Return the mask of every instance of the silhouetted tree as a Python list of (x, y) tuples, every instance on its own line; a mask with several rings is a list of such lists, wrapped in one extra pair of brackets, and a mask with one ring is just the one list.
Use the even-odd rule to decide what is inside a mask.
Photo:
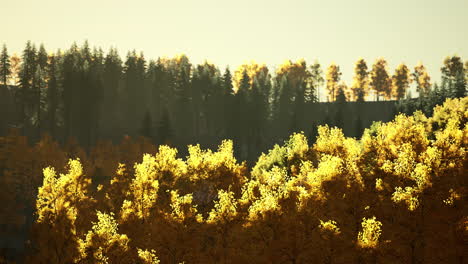
[(0, 55), (0, 77), (1, 81), (5, 87), (8, 83), (7, 82), (9, 77), (11, 73), (11, 67), (10, 69), (11, 64), (6, 45), (4, 44), (2, 48), (2, 51)]
[(144, 117), (143, 121), (142, 119), (142, 124), (140, 132), (142, 136), (152, 139), (153, 135), (153, 127), (151, 115), (149, 111), (146, 111)]

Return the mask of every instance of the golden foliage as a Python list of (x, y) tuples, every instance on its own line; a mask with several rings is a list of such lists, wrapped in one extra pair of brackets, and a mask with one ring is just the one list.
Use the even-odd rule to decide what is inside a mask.
[(358, 237), (358, 244), (360, 247), (367, 248), (376, 248), (378, 244), (378, 241), (381, 235), (382, 231), (381, 232), (382, 223), (379, 221), (374, 217), (368, 219), (364, 218), (363, 217), (362, 224), (362, 231), (359, 232)]
[[(121, 147), (130, 151), (105, 158), (103, 153), (92, 153), (93, 163), (76, 145), (70, 144), (67, 148), (82, 159), (70, 159), (63, 173), (50, 166), (43, 169), (42, 185), (38, 189), (36, 200), (36, 215), (31, 234), (27, 263), (178, 263), (189, 260), (194, 263), (270, 263), (278, 261), (304, 263), (311, 261), (347, 263), (355, 261), (398, 262), (410, 262), (412, 258), (422, 262), (445, 258), (452, 263), (464, 253), (462, 245), (466, 238), (466, 180), (468, 133), (468, 98), (448, 100), (443, 106), (436, 107), (432, 118), (416, 112), (413, 116), (398, 115), (392, 122), (376, 124), (366, 131), (360, 140), (345, 137), (340, 129), (320, 125), (316, 143), (311, 147), (303, 133), (295, 133), (281, 146), (277, 145), (261, 156), (251, 170), (234, 158), (232, 141), (222, 141), (217, 151), (203, 149), (198, 145), (188, 147), (188, 155), (185, 159), (177, 158), (177, 149), (164, 146), (138, 160), (143, 150), (141, 143), (126, 140)], [(8, 143), (0, 147), (0, 165), (6, 168), (2, 182), (14, 187), (15, 178), (35, 170), (21, 164), (23, 155), (33, 159), (35, 153), (55, 152), (58, 161), (61, 155), (51, 141), (45, 141), (31, 150), (19, 136), (0, 141)], [(91, 178), (95, 175), (93, 165), (116, 171), (113, 176), (91, 187)], [(114, 149), (111, 145), (101, 144), (103, 148)], [(446, 245), (438, 251), (428, 249)], [(16, 179), (19, 186), (24, 177)], [(288, 64), (284, 70), (296, 67)], [(98, 185), (101, 191), (94, 191)]]

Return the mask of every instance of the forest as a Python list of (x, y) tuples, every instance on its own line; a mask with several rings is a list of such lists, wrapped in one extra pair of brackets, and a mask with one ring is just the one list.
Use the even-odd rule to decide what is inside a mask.
[[(371, 65), (362, 58), (355, 61), (353, 83), (347, 84), (342, 80), (340, 66), (333, 63), (326, 68), (318, 62), (307, 64), (305, 60), (287, 61), (271, 70), (264, 64), (252, 62), (241, 65), (232, 71), (228, 68), (222, 69), (208, 62), (194, 66), (184, 54), (171, 58), (161, 57), (155, 60), (145, 58), (141, 52), (129, 51), (124, 61), (114, 47), (106, 53), (100, 48), (91, 48), (87, 41), (80, 46), (73, 44), (69, 49), (50, 52), (42, 45), (38, 47), (29, 41), (20, 55), (10, 54), (4, 44), (0, 58), (0, 135), (7, 135), (9, 128), (17, 128), (33, 143), (38, 142), (42, 134), (46, 133), (62, 144), (72, 138), (87, 150), (105, 139), (117, 144), (126, 136), (133, 138), (144, 136), (157, 145), (166, 144), (177, 148), (183, 157), (187, 155), (186, 146), (194, 143), (215, 150), (221, 140), (230, 139), (235, 142), (234, 151), (237, 158), (253, 164), (261, 153), (286, 140), (290, 134), (303, 131), (310, 141), (314, 141), (317, 134), (317, 126), (326, 124), (342, 128), (346, 136), (361, 137), (364, 127), (369, 127), (373, 121), (391, 121), (398, 112), (410, 114), (419, 109), (429, 116), (435, 105), (443, 103), (446, 98), (463, 97), (466, 92), (468, 62), (455, 55), (446, 57), (441, 68), (442, 80), (438, 83), (431, 79), (424, 65), (420, 63), (412, 69), (403, 63), (391, 72), (384, 58), (379, 58)], [(410, 84), (416, 88), (419, 99), (408, 99)]]
[(187, 158), (177, 158), (177, 149), (164, 145), (157, 147), (144, 138), (138, 140), (126, 139), (119, 145), (103, 143), (94, 147), (88, 155), (75, 141), (62, 147), (48, 135), (33, 146), (29, 146), (26, 137), (14, 133), (0, 138), (1, 200), (2, 238), (21, 233), (24, 237), (23, 263), (467, 263), (466, 244), (468, 236), (467, 176), (468, 166), (468, 96), (461, 99), (449, 99), (441, 106), (435, 106), (432, 117), (427, 117), (419, 110), (413, 116), (399, 115), (391, 122), (377, 123), (365, 130), (361, 139), (345, 137), (339, 127), (319, 126), (317, 140), (311, 145), (303, 133), (294, 133), (282, 144), (261, 155), (252, 168), (234, 158), (232, 140), (223, 140), (215, 152), (196, 145), (189, 145)]
[[(355, 63), (353, 83), (349, 85), (342, 81), (340, 67), (334, 63), (323, 70), (318, 61), (309, 66), (304, 60), (287, 61), (272, 72), (265, 64), (247, 63), (232, 72), (227, 67), (223, 72), (209, 62), (193, 66), (186, 55), (147, 61), (141, 53), (129, 52), (124, 62), (113, 48), (106, 54), (99, 48), (90, 48), (86, 41), (80, 48), (75, 44), (66, 51), (49, 52), (28, 42), (21, 56), (9, 54), (5, 45), (0, 55), (0, 255), (0, 263), (346, 263), (466, 263), (468, 236), (467, 176), (468, 166), (468, 99), (467, 95), (468, 63), (456, 55), (443, 59), (441, 84), (433, 81), (421, 63), (412, 69), (401, 63), (391, 75), (385, 58), (378, 58), (371, 67), (362, 58)], [(410, 84), (417, 88), (418, 98), (410, 95)], [(328, 94), (324, 103), (319, 95), (321, 88)]]

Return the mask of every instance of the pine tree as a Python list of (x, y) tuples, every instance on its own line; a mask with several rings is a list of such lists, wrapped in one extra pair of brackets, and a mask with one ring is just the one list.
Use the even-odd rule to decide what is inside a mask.
[(4, 44), (2, 48), (2, 51), (0, 55), (0, 79), (4, 86), (5, 84), (5, 87), (8, 83), (8, 79), (10, 76), (12, 72), (10, 66), (11, 66), (10, 59), (8, 54), (6, 45)]
[(152, 120), (150, 112), (147, 110), (145, 113), (140, 132), (142, 136), (146, 137), (151, 139), (153, 137), (152, 132)]
[(35, 97), (33, 92), (36, 88), (35, 80), (34, 76), (36, 72), (36, 49), (34, 45), (29, 41), (28, 41), (25, 48), (23, 52), (21, 68), (19, 74), (20, 84), (20, 88), (17, 92), (16, 98), (18, 102), (20, 109), (20, 121), (23, 125), (23, 127), (28, 124), (29, 119), (32, 115), (32, 113), (35, 109), (36, 104)]
[(47, 70), (48, 79), (47, 81), (46, 99), (46, 112), (47, 116), (46, 119), (48, 123), (47, 129), (53, 137), (56, 137), (56, 128), (58, 125), (58, 121), (60, 120), (59, 115), (60, 96), (59, 92), (60, 78), (60, 74), (59, 70), (60, 66), (60, 52), (57, 52), (57, 54), (51, 54), (49, 57), (49, 64)]
[(233, 106), (234, 93), (232, 76), (231, 72), (227, 66), (222, 78), (222, 89), (224, 106), (223, 108), (224, 124), (222, 125), (225, 132), (224, 133), (227, 138), (233, 139), (234, 135), (233, 131), (234, 131), (233, 123), (235, 119), (235, 115), (236, 111), (233, 109), (234, 105)]
[(323, 72), (321, 68), (321, 66), (316, 60), (310, 67), (309, 73), (310, 71), (309, 85), (314, 93), (315, 94), (311, 95), (308, 101), (315, 102), (319, 102), (320, 100), (320, 89), (325, 81), (323, 77)]
[(159, 118), (159, 122), (158, 126), (157, 131), (158, 144), (163, 145), (163, 144), (168, 145), (170, 145), (173, 137), (173, 130), (168, 110), (165, 107), (161, 113), (161, 117)]
[(122, 61), (116, 49), (111, 48), (104, 59), (102, 80), (103, 84), (102, 97), (102, 113), (100, 123), (101, 131), (100, 133), (105, 137), (116, 139), (114, 135), (115, 131), (121, 129), (120, 125), (123, 123), (122, 117), (124, 112), (124, 107), (118, 107), (122, 106), (124, 95), (120, 92), (122, 87)]

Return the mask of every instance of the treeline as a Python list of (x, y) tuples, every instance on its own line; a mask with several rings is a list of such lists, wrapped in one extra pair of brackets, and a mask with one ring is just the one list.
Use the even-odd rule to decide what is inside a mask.
[[(436, 101), (440, 103), (451, 97), (463, 97), (466, 93), (466, 79), (468, 63), (456, 56), (446, 57), (442, 69), (443, 79), (440, 86), (433, 83), (424, 66), (420, 63), (412, 71), (406, 64), (400, 64), (391, 75), (385, 59), (379, 57), (371, 67), (363, 58), (355, 63), (353, 83), (348, 85), (341, 80), (341, 67), (333, 63), (324, 70), (318, 62), (308, 65), (303, 59), (296, 62), (286, 61), (273, 73), (263, 64), (251, 63), (242, 65), (232, 73), (229, 68), (223, 70), (207, 62), (194, 66), (185, 55), (148, 61), (141, 53), (133, 51), (128, 53), (125, 59), (121, 59), (116, 49), (111, 48), (106, 54), (99, 48), (91, 48), (86, 41), (82, 46), (74, 44), (66, 51), (47, 52), (42, 44), (38, 49), (33, 43), (28, 42), (21, 56), (9, 55), (5, 45), (0, 55), (0, 82), (3, 86), (1, 108), (0, 133), (5, 133), (9, 127), (17, 127), (34, 142), (38, 141), (42, 133), (46, 132), (63, 144), (70, 137), (76, 138), (81, 145), (87, 148), (96, 144), (99, 139), (110, 139), (118, 143), (125, 134), (132, 137), (143, 136), (149, 138), (156, 144), (169, 144), (180, 149), (189, 144), (199, 143), (205, 147), (214, 148), (221, 139), (234, 139), (236, 157), (251, 161), (274, 144), (283, 141), (293, 132), (305, 131), (309, 140), (315, 137), (316, 128), (311, 125), (327, 124), (341, 126), (340, 103), (347, 101), (392, 100), (405, 98), (410, 83), (414, 81), (421, 98), (430, 98), (436, 92), (439, 96)], [(318, 94), (322, 88), (327, 92), (327, 101), (337, 103), (333, 110), (325, 114), (310, 112), (311, 106), (319, 101)], [(407, 103), (399, 110), (407, 112), (424, 107), (420, 104)], [(425, 107), (430, 111), (435, 105), (432, 98)], [(11, 102), (6, 102), (7, 94), (12, 94)]]
[[(361, 139), (347, 138), (339, 128), (320, 126), (315, 144), (309, 144), (304, 134), (295, 133), (281, 146), (277, 145), (267, 153), (261, 155), (252, 170), (234, 157), (232, 140), (222, 141), (217, 151), (204, 150), (198, 145), (188, 147), (188, 155), (185, 159), (177, 158), (177, 149), (166, 146), (157, 147), (142, 139), (136, 142), (128, 138), (120, 145), (104, 144), (94, 147), (89, 156), (76, 143), (70, 142), (63, 148), (46, 136), (31, 148), (24, 137), (16, 134), (0, 138), (1, 199), (0, 218), (8, 226), (1, 231), (14, 232), (14, 226), (28, 230), (24, 255), (17, 260), (29, 263), (355, 263), (467, 263), (466, 244), (468, 236), (467, 176), (468, 164), (468, 97), (460, 99), (450, 99), (435, 108), (432, 118), (418, 112), (412, 116), (398, 115), (392, 122), (375, 124), (365, 131)], [(24, 207), (34, 207), (34, 218), (25, 215)]]

